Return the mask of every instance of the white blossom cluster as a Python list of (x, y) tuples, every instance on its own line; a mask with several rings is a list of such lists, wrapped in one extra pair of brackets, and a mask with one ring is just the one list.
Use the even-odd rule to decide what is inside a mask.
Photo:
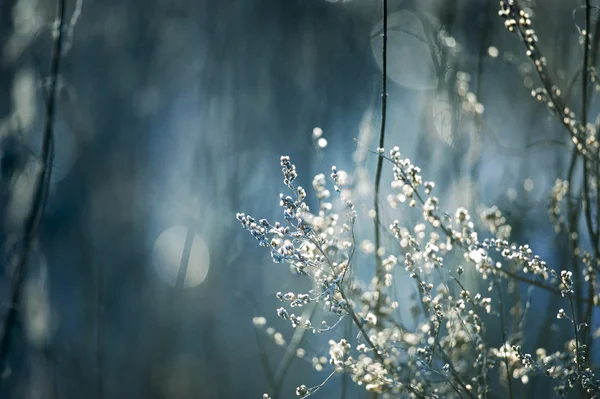
[[(434, 184), (423, 180), (420, 169), (402, 156), (397, 146), (388, 155), (378, 154), (388, 161), (395, 175), (390, 187), (421, 214), (423, 221), (411, 227), (395, 219), (388, 230), (396, 240), (398, 252), (392, 254), (380, 248), (385, 276), (384, 288), (392, 287), (395, 279), (412, 278), (417, 289), (414, 307), (416, 327), (409, 328), (400, 321), (397, 302), (393, 301), (386, 290), (379, 292), (375, 283), (369, 286), (345, 278), (354, 265), (356, 210), (349, 199), (343, 199), (340, 212), (336, 212), (325, 176), (321, 174), (314, 177), (313, 189), (320, 205), (313, 214), (305, 202), (306, 190), (293, 186), (296, 170), (288, 157), (281, 157), (284, 182), (293, 195), (280, 195), (284, 223), (257, 220), (247, 215), (238, 213), (237, 218), (262, 246), (270, 250), (274, 263), (289, 263), (294, 271), (311, 278), (313, 288), (305, 293), (277, 292), (276, 296), (283, 304), (275, 313), (294, 327), (320, 332), (333, 331), (344, 317), (351, 318), (359, 334), (357, 340), (330, 340), (328, 356), (313, 357), (312, 366), (319, 371), (331, 366), (331, 373), (348, 373), (355, 382), (369, 391), (404, 397), (487, 397), (490, 393), (490, 381), (495, 374), (516, 379), (527, 385), (530, 374), (543, 372), (559, 381), (557, 391), (562, 390), (580, 380), (588, 387), (597, 387), (597, 382), (590, 368), (577, 367), (587, 354), (582, 344), (578, 353), (570, 352), (534, 358), (507, 339), (499, 348), (486, 341), (486, 317), (500, 318), (499, 313), (504, 311), (500, 298), (493, 294), (472, 293), (466, 287), (465, 270), (477, 274), (494, 288), (504, 281), (520, 281), (563, 296), (571, 303), (577, 300), (571, 271), (557, 272), (532, 252), (529, 246), (509, 243), (511, 229), (498, 207), (484, 208), (475, 222), (466, 208), (458, 208), (452, 217), (440, 210), (439, 199), (434, 196)], [(318, 327), (308, 318), (296, 314), (292, 311), (315, 303), (335, 316), (336, 321), (330, 325), (324, 322)], [(341, 193), (340, 171), (333, 167), (331, 177), (334, 192)], [(312, 396), (322, 385), (314, 387), (299, 386), (297, 392), (300, 397)], [(282, 334), (267, 331), (279, 345), (285, 345)], [(266, 322), (264, 318), (255, 318), (254, 324), (262, 328)], [(557, 318), (574, 319), (562, 309)], [(524, 312), (522, 304), (515, 304), (512, 312)], [(374, 250), (364, 243), (365, 253)]]
[[(559, 397), (600, 398), (600, 385), (592, 359), (594, 340), (600, 337), (600, 330), (592, 332), (594, 311), (600, 304), (596, 274), (600, 267), (600, 218), (596, 215), (600, 198), (597, 179), (600, 162), (596, 129), (579, 120), (548, 76), (546, 59), (541, 55), (530, 15), (513, 0), (500, 1), (500, 13), (509, 32), (517, 32), (543, 84), (531, 94), (548, 105), (566, 129), (573, 146), (572, 159), (583, 158), (584, 177), (579, 200), (575, 201), (572, 169), (566, 178), (557, 178), (548, 205), (550, 220), (572, 256), (564, 265), (548, 265), (529, 245), (512, 242), (512, 227), (498, 206), (444, 210), (434, 182), (424, 179), (421, 169), (402, 154), (399, 147), (371, 151), (391, 172), (387, 198), (393, 216), (384, 223), (387, 240), (382, 246), (367, 239), (357, 242), (356, 231), (372, 231), (372, 220), (384, 220), (377, 208), (367, 210), (369, 225), (362, 225), (363, 219), (352, 200), (351, 175), (333, 166), (329, 175), (317, 174), (311, 184), (317, 206), (312, 209), (307, 204), (308, 190), (294, 184), (298, 174), (289, 156), (281, 156), (282, 179), (289, 192), (280, 195), (279, 203), (283, 210), (282, 222), (272, 222), (237, 213), (238, 222), (269, 252), (274, 262), (288, 264), (293, 272), (311, 280), (310, 289), (305, 292), (275, 292), (282, 305), (274, 312), (295, 330), (332, 334), (327, 352), (308, 355), (305, 349), (292, 346), (297, 334), (289, 342), (260, 316), (253, 319), (256, 328), (264, 329), (276, 344), (290, 348), (295, 357), (310, 362), (314, 370), (330, 372), (317, 386), (298, 385), (295, 393), (302, 398), (313, 395), (336, 374), (347, 374), (357, 386), (386, 398), (464, 398), (527, 397), (532, 378), (548, 380)], [(550, 310), (551, 324), (541, 327), (567, 332), (561, 350), (552, 352), (544, 347), (531, 347), (524, 331), (530, 319), (532, 296), (539, 292), (556, 297), (562, 308)], [(462, 90), (474, 113), (483, 113), (483, 105), (468, 95), (468, 78), (456, 88)], [(393, 293), (399, 285), (415, 288), (409, 303), (399, 301)], [(351, 321), (353, 334), (339, 338), (341, 320)], [(367, 282), (356, 279), (357, 271), (371, 271), (375, 277)], [(591, 245), (580, 238), (587, 231), (576, 224), (584, 218)], [(314, 139), (322, 139), (322, 129), (312, 131)]]

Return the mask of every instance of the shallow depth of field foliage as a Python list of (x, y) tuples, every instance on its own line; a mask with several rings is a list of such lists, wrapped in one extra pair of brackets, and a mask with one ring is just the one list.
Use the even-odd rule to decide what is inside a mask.
[(0, 399), (371, 398), (600, 398), (600, 77), (600, 1), (587, 0), (0, 0)]
[[(388, 14), (388, 1), (382, 0), (382, 21), (374, 30), (374, 39), (379, 45), (382, 72), (380, 115), (376, 141), (358, 135), (351, 170), (343, 170), (329, 163), (327, 135), (319, 126), (313, 129), (314, 150), (320, 155), (322, 173), (317, 173), (306, 188), (299, 181), (308, 171), (297, 168), (289, 154), (280, 157), (283, 184), (278, 203), (283, 215), (273, 220), (237, 213), (236, 218), (279, 267), (287, 267), (295, 279), (304, 280), (303, 289), (287, 292), (271, 286), (280, 306), (265, 316), (253, 317), (259, 340), (267, 338), (282, 348), (282, 360), (274, 370), (266, 356), (258, 359), (268, 377), (263, 398), (292, 395), (280, 389), (290, 361), (306, 361), (323, 375), (319, 384), (305, 383), (297, 377), (296, 395), (303, 398), (316, 395), (338, 375), (376, 397), (439, 398), (540, 397), (539, 385), (551, 387), (551, 394), (558, 397), (600, 398), (598, 311), (600, 292), (596, 276), (600, 268), (600, 120), (593, 98), (600, 89), (596, 69), (599, 38), (596, 26), (598, 7), (586, 1), (573, 9), (573, 22), (578, 29), (579, 67), (569, 79), (557, 77), (551, 62), (543, 54), (545, 36), (537, 34), (535, 4), (508, 0), (498, 2), (496, 23), (504, 24), (506, 35), (519, 42), (528, 63), (519, 68), (529, 71), (523, 89), (511, 94), (542, 103), (555, 124), (562, 128), (562, 136), (555, 141), (567, 162), (550, 174), (554, 184), (546, 197), (532, 205), (546, 211), (554, 236), (544, 235), (542, 242), (525, 233), (516, 238), (507, 215), (516, 203), (500, 206), (463, 198), (463, 202), (448, 204), (429, 175), (428, 164), (421, 164), (398, 142), (392, 143), (385, 137), (400, 127), (386, 128), (386, 115), (396, 110), (388, 106), (388, 68), (402, 69), (403, 57), (391, 56), (388, 44), (390, 32), (399, 30), (415, 36), (434, 25), (426, 14)], [(468, 86), (472, 78), (455, 63), (432, 89), (449, 92), (452, 117), (471, 121), (449, 129), (469, 129), (472, 135), (489, 129), (482, 121), (488, 105)], [(442, 28), (425, 35), (434, 64), (458, 57), (461, 45)], [(293, 335), (286, 337), (269, 325), (274, 317), (290, 323)], [(564, 256), (547, 260), (536, 251), (543, 247), (560, 247)], [(526, 176), (519, 176), (526, 191), (532, 191), (534, 182)], [(487, 50), (491, 58), (497, 58), (499, 50), (491, 44)], [(375, 174), (367, 174), (368, 164), (376, 164)], [(482, 158), (478, 166), (494, 161)], [(543, 294), (544, 304), (535, 299)], [(327, 342), (327, 347), (312, 342)]]

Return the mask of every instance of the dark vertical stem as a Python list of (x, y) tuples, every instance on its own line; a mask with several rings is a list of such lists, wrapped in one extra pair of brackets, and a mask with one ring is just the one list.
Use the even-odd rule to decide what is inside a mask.
[[(579, 260), (575, 253), (578, 246), (578, 236), (573, 234), (579, 232), (579, 199), (577, 202), (576, 206), (574, 206), (572, 195), (572, 188), (574, 184), (573, 176), (579, 153), (576, 148), (573, 148), (567, 174), (567, 179), (568, 185), (566, 199), (567, 197), (568, 231), (568, 238), (571, 244), (570, 249), (572, 260), (576, 286), (579, 287), (581, 282), (581, 275), (579, 265)], [(579, 300), (577, 303), (577, 317), (581, 320), (583, 316), (583, 303)]]
[[(600, 256), (598, 241), (600, 226), (600, 218), (597, 208), (596, 211), (596, 230), (594, 230), (591, 213), (591, 205), (589, 182), (589, 169), (594, 167), (598, 172), (599, 161), (597, 157), (600, 153), (597, 148), (596, 153), (596, 158), (592, 161), (584, 160), (583, 178), (584, 188), (584, 210), (587, 227), (593, 249), (595, 260)], [(585, 25), (584, 52), (582, 72), (582, 122), (585, 138), (587, 134), (588, 93), (588, 72), (590, 60), (589, 48), (590, 46), (590, 11), (591, 9), (589, 0), (585, 0)], [(588, 304), (584, 322), (590, 326), (592, 321), (592, 312), (593, 302), (591, 298)], [(594, 277), (590, 276), (588, 288), (588, 294), (594, 295)], [(591, 334), (587, 333), (588, 352), (591, 353), (591, 344), (592, 346)], [(598, 205), (598, 196), (600, 193), (600, 189), (596, 189), (596, 208)], [(578, 369), (580, 365), (579, 353), (577, 353)], [(576, 325), (575, 332), (578, 335), (578, 329)], [(585, 330), (589, 333), (589, 327)], [(595, 178), (598, 179), (597, 173)]]
[[(54, 155), (53, 129), (55, 117), (55, 109), (57, 97), (57, 82), (60, 70), (63, 41), (63, 23), (65, 11), (65, 0), (59, 0), (57, 4), (57, 32), (54, 41), (50, 71), (50, 83), (45, 106), (46, 121), (45, 121), (40, 162), (40, 172), (37, 177), (30, 209), (26, 217), (24, 225), (21, 247), (11, 262), (15, 263), (11, 301), (8, 311), (4, 319), (2, 334), (0, 341), (0, 368), (6, 364), (6, 358), (10, 348), (12, 330), (17, 320), (17, 313), (21, 303), (21, 294), (23, 287), (26, 273), (26, 269), (29, 253), (36, 235), (46, 205)], [(1, 384), (4, 379), (0, 379)]]
[[(503, 345), (507, 345), (507, 341), (504, 317), (504, 304), (502, 295), (501, 288), (497, 281), (494, 281), (495, 286), (498, 293), (499, 305), (499, 311), (501, 327), (501, 331), (503, 343)], [(509, 391), (509, 396), (511, 399), (513, 398), (512, 379), (508, 358), (507, 354), (503, 356), (507, 374), (507, 380)]]
[[(592, 294), (592, 298), (589, 297), (586, 318), (588, 325), (586, 329), (587, 337), (587, 346), (588, 354), (593, 353), (592, 346), (594, 342), (592, 333), (593, 317), (593, 307), (594, 305), (593, 298), (596, 280), (595, 273), (592, 268), (589, 272), (589, 278), (588, 295)], [(595, 159), (596, 163), (595, 177), (596, 181), (596, 202), (595, 206), (596, 214), (596, 238), (595, 247), (596, 251), (595, 256), (597, 262), (599, 254), (598, 250), (600, 247), (600, 157), (600, 144), (596, 149), (596, 155)], [(588, 69), (591, 65), (595, 69), (596, 65), (598, 45), (600, 34), (599, 29), (600, 25), (596, 19), (595, 23), (594, 42), (593, 49), (588, 65)], [(590, 25), (590, 5), (589, 0), (586, 0), (586, 25)], [(596, 142), (600, 141), (600, 126), (596, 126)], [(587, 358), (588, 366), (592, 359), (589, 354)], [(591, 30), (589, 26), (585, 29)]]
[[(375, 216), (374, 220), (375, 234), (375, 256), (376, 262), (377, 294), (378, 292), (376, 311), (378, 317), (380, 312), (382, 296), (382, 284), (384, 277), (384, 273), (382, 266), (381, 257), (379, 253), (379, 249), (381, 245), (380, 228), (379, 196), (381, 176), (382, 172), (383, 160), (383, 156), (378, 156), (374, 190), (374, 204)], [(383, 150), (384, 146), (386, 121), (387, 97), (387, 7), (388, 5), (387, 0), (382, 0), (383, 23), (382, 38), (382, 81), (381, 104), (381, 121), (378, 148)]]
[[(587, 135), (588, 91), (588, 73), (589, 51), (589, 35), (590, 17), (589, 0), (586, 0), (586, 19), (585, 26), (584, 49), (584, 54), (581, 83), (582, 83), (582, 122), (581, 122), (584, 133), (584, 139)], [(595, 233), (591, 217), (591, 208), (589, 192), (589, 169), (588, 162), (584, 160), (583, 178), (584, 190), (584, 211), (586, 223), (595, 252), (597, 247), (596, 242), (596, 233)], [(599, 254), (595, 253), (596, 257)]]
[[(578, 378), (581, 371), (581, 367), (580, 354), (581, 346), (579, 338), (578, 327), (578, 323), (576, 318), (575, 313), (573, 302), (571, 293), (569, 296), (569, 300), (571, 315), (571, 323), (573, 326), (575, 342), (575, 357), (576, 365), (578, 373)], [(585, 390), (581, 382), (581, 379), (579, 379), (578, 384), (579, 389), (582, 397), (589, 397), (585, 394)], [(571, 289), (570, 288), (565, 289)]]
[[(476, 88), (475, 94), (478, 102), (482, 103), (483, 93), (483, 80), (484, 66), (489, 40), (489, 29), (486, 28), (491, 25), (491, 16), (494, 10), (494, 6), (492, 2), (488, 2), (488, 6), (482, 9), (483, 14), (481, 21), (481, 39), (479, 43), (476, 79)], [(473, 141), (481, 141), (481, 137), (483, 129), (483, 114), (478, 114), (476, 118), (478, 138), (471, 137), (469, 144), (468, 154), (472, 155), (472, 159), (467, 159), (468, 177), (476, 181), (476, 177), (478, 162), (478, 151), (476, 154), (472, 149), (474, 145), (482, 145), (479, 143), (473, 143)], [(474, 193), (470, 192), (467, 198), (474, 199)], [(472, 206), (472, 200), (469, 200), (469, 207)], [(468, 187), (468, 191), (472, 191), (472, 187)]]
[(185, 281), (190, 257), (194, 238), (195, 234), (193, 229), (190, 225), (187, 230), (183, 251), (181, 257), (177, 278), (176, 283), (176, 288), (180, 289), (184, 288)]
[[(382, 265), (381, 257), (379, 253), (379, 249), (381, 245), (380, 228), (379, 193), (383, 162), (383, 158), (380, 154), (377, 159), (377, 165), (374, 190), (374, 204), (375, 216), (374, 220), (375, 234), (375, 246), (376, 274), (377, 280), (376, 284), (377, 292), (377, 299), (375, 311), (377, 318), (379, 324), (381, 315), (380, 312), (383, 295), (383, 288), (384, 272)], [(382, 37), (382, 81), (381, 104), (381, 118), (378, 151), (384, 148), (387, 104), (387, 14), (387, 0), (382, 0), (382, 18), (383, 22)], [(373, 393), (373, 398), (378, 398), (377, 393)]]

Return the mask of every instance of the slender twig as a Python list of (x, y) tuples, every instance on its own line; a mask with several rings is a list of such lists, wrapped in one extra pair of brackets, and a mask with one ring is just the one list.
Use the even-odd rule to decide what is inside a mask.
[[(439, 342), (440, 341), (436, 341), (436, 345), (441, 353), (443, 359), (448, 366), (451, 373), (455, 379), (457, 383), (461, 386), (467, 395), (471, 398), (475, 398), (471, 391), (467, 386), (462, 380), (459, 374), (451, 360)], [(457, 389), (450, 383), (452, 386), (458, 393), (461, 398), (463, 397), (459, 390)]]
[[(598, 260), (600, 245), (600, 177), (600, 146), (597, 145), (596, 150), (596, 199), (596, 227), (595, 256)], [(592, 325), (593, 311), (593, 302), (595, 279), (595, 273), (590, 269), (588, 292), (589, 299), (585, 321), (590, 326)], [(584, 62), (586, 62), (588, 69), (592, 67), (595, 72), (597, 57), (598, 42), (600, 35), (598, 30), (600, 25), (596, 19), (595, 26), (595, 30), (593, 39), (594, 43), (592, 52), (589, 58), (584, 57)], [(586, 39), (590, 39), (590, 4), (589, 0), (586, 0)], [(588, 353), (593, 353), (592, 346), (594, 342), (590, 327), (586, 328), (587, 338), (587, 347)], [(600, 131), (596, 126), (596, 143), (600, 138)], [(587, 363), (591, 362), (591, 356), (587, 356)], [(588, 42), (586, 49), (590, 46)]]
[[(503, 342), (503, 346), (507, 344), (507, 340), (505, 327), (503, 305), (503, 301), (501, 289), (497, 281), (494, 279), (494, 285), (496, 286), (496, 290), (498, 294), (499, 304), (499, 310), (501, 329), (502, 338)], [(506, 369), (507, 375), (507, 380), (509, 391), (509, 395), (511, 399), (513, 398), (512, 378), (508, 358), (508, 354), (505, 349), (505, 352), (503, 358)]]
[[(593, 250), (595, 259), (599, 259), (600, 251), (598, 244), (598, 239), (600, 232), (600, 226), (598, 223), (600, 220), (600, 213), (596, 209), (596, 231), (592, 223), (589, 177), (590, 168), (592, 168), (592, 161), (587, 162), (584, 160), (583, 176), (584, 190), (584, 207), (585, 219)], [(588, 90), (589, 47), (590, 31), (590, 1), (585, 0), (585, 24), (584, 47), (584, 52), (582, 74), (582, 123), (585, 135), (587, 135)], [(588, 282), (588, 305), (585, 320), (586, 325), (591, 325), (594, 289), (594, 279), (590, 278)], [(600, 163), (598, 159), (599, 153), (597, 149), (594, 164), (596, 172)], [(599, 190), (597, 187), (596, 196), (596, 208), (598, 203), (598, 198)], [(578, 369), (581, 365), (579, 363), (579, 351), (577, 354), (578, 364)], [(596, 173), (596, 181), (598, 181), (598, 174)], [(590, 338), (588, 343), (591, 345), (592, 341)]]
[(303, 399), (307, 398), (311, 396), (320, 390), (336, 373), (336, 371), (334, 371), (328, 375), (323, 382), (309, 389), (309, 392), (305, 395), (300, 398)]
[[(574, 307), (570, 292), (568, 296), (569, 297), (569, 301), (571, 313), (571, 318), (572, 316), (571, 322), (573, 326), (574, 331), (575, 347), (575, 359), (578, 375), (581, 371), (581, 351), (580, 353), (581, 347), (580, 342), (577, 322)], [(579, 379), (578, 384), (582, 397), (585, 397), (584, 393), (584, 389)], [(570, 291), (571, 287), (565, 287), (566, 290)]]
[[(511, 271), (504, 269), (496, 269), (496, 271), (518, 281), (540, 288), (553, 294), (557, 296), (561, 296), (561, 290), (553, 287), (548, 286), (536, 280), (523, 276)], [(585, 297), (575, 296), (573, 299), (577, 301), (588, 302), (589, 298)], [(599, 306), (598, 304), (593, 306)]]
[[(273, 399), (279, 397), (283, 385), (283, 381), (293, 361), (296, 356), (297, 350), (302, 342), (308, 329), (297, 327), (295, 330), (291, 340), (286, 349), (284, 356), (279, 363), (274, 375), (274, 382), (275, 386), (272, 395)], [(305, 320), (311, 320), (317, 308), (316, 304), (303, 312), (302, 319)]]
[[(524, 283), (535, 286), (554, 294), (562, 296), (561, 290), (544, 284), (538, 281), (518, 274), (518, 273), (502, 268), (496, 268), (495, 271), (500, 274), (507, 276)], [(441, 224), (435, 227), (441, 229), (450, 240), (453, 245), (456, 245), (466, 250), (469, 250), (465, 243), (456, 239), (453, 234), (450, 228), (441, 223), (441, 218), (437, 217)], [(595, 304), (593, 301), (593, 296), (591, 302), (589, 297), (582, 297), (578, 295), (573, 297), (574, 300), (591, 303), (595, 307), (600, 307), (600, 304)], [(420, 204), (426, 203), (420, 193), (415, 189), (413, 194)], [(389, 162), (394, 163), (394, 161), (388, 157), (377, 153), (372, 150), (368, 149), (369, 152), (376, 154)]]
[(259, 358), (261, 362), (269, 388), (273, 392), (278, 391), (278, 385), (274, 377), (267, 354), (267, 352), (263, 344), (256, 328), (254, 328), (255, 337), (259, 353)]
[(195, 233), (193, 228), (190, 224), (187, 229), (186, 236), (178, 270), (178, 273), (176, 281), (176, 288), (179, 290), (184, 289), (188, 266), (191, 254)]
[[(382, 298), (382, 286), (384, 278), (384, 271), (382, 267), (382, 263), (379, 249), (381, 245), (380, 228), (379, 196), (383, 162), (383, 158), (378, 157), (374, 189), (374, 204), (375, 216), (374, 220), (375, 232), (375, 250), (377, 289), (378, 294), (377, 298), (376, 313), (379, 317)], [(387, 99), (387, 23), (387, 0), (382, 0), (383, 23), (382, 38), (382, 82), (381, 105), (381, 116), (379, 140), (379, 150), (384, 148), (386, 121)]]
[[(584, 43), (584, 57), (582, 71), (582, 77), (581, 81), (582, 85), (582, 122), (582, 126), (585, 135), (587, 131), (588, 95), (588, 77), (589, 39), (590, 17), (589, 0), (586, 0), (586, 17)], [(584, 160), (583, 178), (584, 190), (584, 207), (585, 219), (589, 234), (597, 256), (596, 233), (594, 229), (591, 214), (591, 205), (589, 189), (589, 168), (586, 161)]]
[[(579, 211), (580, 207), (574, 205), (572, 200), (573, 176), (579, 153), (575, 148), (573, 148), (571, 154), (566, 180), (568, 185), (566, 198), (567, 206), (567, 214), (568, 222), (567, 228), (570, 244), (571, 242), (570, 252), (572, 257), (573, 269), (575, 276), (575, 282), (579, 287), (580, 278), (579, 265), (579, 261), (575, 253), (576, 249), (578, 246), (578, 235), (572, 233), (577, 233), (579, 228), (578, 227)], [(582, 302), (577, 300), (577, 314), (580, 319), (582, 316)], [(578, 205), (581, 199), (581, 195), (578, 200)]]
[(4, 318), (2, 334), (0, 338), (0, 368), (5, 365), (11, 342), (11, 332), (17, 320), (17, 314), (21, 304), (21, 295), (25, 279), (28, 257), (38, 230), (39, 224), (45, 208), (48, 192), (54, 156), (54, 146), (53, 129), (57, 96), (57, 82), (60, 70), (63, 39), (63, 23), (65, 11), (65, 0), (58, 0), (57, 7), (56, 33), (54, 41), (50, 72), (50, 82), (48, 96), (45, 105), (45, 115), (46, 115), (40, 160), (40, 171), (37, 177), (33, 196), (30, 208), (25, 220), (22, 239), (22, 246), (13, 259), (15, 265), (11, 298), (11, 303), (8, 311)]
[[(585, 145), (585, 134), (582, 135), (569, 124), (570, 118), (565, 111), (567, 108), (562, 98), (557, 94), (556, 89), (548, 75), (547, 68), (539, 60), (545, 59), (537, 44), (531, 42), (527, 39), (527, 35), (524, 28), (520, 23), (516, 23), (515, 28), (522, 42), (526, 48), (528, 55), (532, 61), (538, 60), (536, 67), (538, 75), (547, 94), (553, 105), (553, 109), (561, 124), (564, 126), (572, 140), (576, 143), (580, 143), (583, 147), (576, 146), (585, 159), (595, 159), (596, 154), (589, 154)], [(509, 9), (511, 18), (518, 22), (521, 18), (520, 13), (522, 9), (519, 5), (517, 0), (511, 0), (509, 3)]]
[[(484, 380), (485, 381), (484, 386), (488, 386), (489, 369), (487, 361), (487, 350), (484, 343), (482, 341), (483, 349), (481, 352), (483, 357), (482, 366), (482, 372)], [(478, 306), (473, 300), (470, 295), (467, 295), (466, 300), (471, 304), (476, 315), (481, 318), (481, 316), (478, 311)], [(458, 278), (453, 276), (452, 278), (463, 291), (468, 293), (468, 291)], [(484, 399), (489, 396), (488, 390), (484, 390)], [(469, 331), (464, 324), (464, 321), (460, 317), (461, 323), (463, 324), (465, 331)], [(482, 327), (482, 331), (477, 334), (481, 337), (485, 332)], [(470, 339), (474, 342), (473, 338)]]
[[(336, 284), (338, 291), (346, 304), (344, 309), (351, 318), (366, 342), (370, 349), (372, 349), (375, 357), (388, 372), (393, 376), (397, 376), (397, 372), (386, 362), (380, 350), (371, 339), (371, 338), (364, 329), (364, 324), (358, 317), (355, 311), (351, 306), (351, 302), (347, 296), (339, 280)], [(312, 243), (323, 256), (326, 262), (332, 270), (333, 277), (335, 278), (335, 270), (333, 264), (324, 250), (317, 240), (310, 238)], [(398, 382), (399, 385), (419, 398), (424, 398), (427, 396), (416, 388), (409, 384), (405, 384)]]

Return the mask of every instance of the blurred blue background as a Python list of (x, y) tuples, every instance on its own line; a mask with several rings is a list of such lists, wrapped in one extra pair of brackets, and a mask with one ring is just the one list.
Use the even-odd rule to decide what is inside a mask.
[[(333, 2), (322, 0), (146, 0), (142, 1), (84, 0), (63, 61), (56, 126), (56, 159), (50, 197), (28, 273), (23, 308), (0, 391), (1, 398), (256, 398), (270, 389), (258, 352), (262, 350), (274, 368), (286, 351), (253, 327), (252, 318), (261, 314), (288, 342), (294, 331), (276, 318), (276, 292), (306, 288), (306, 282), (290, 275), (288, 268), (274, 263), (239, 226), (234, 213), (243, 211), (258, 218), (281, 219), (277, 198), (283, 189), (278, 156), (288, 154), (297, 167), (301, 184), (308, 188), (315, 173), (327, 173), (332, 164), (364, 178), (361, 215), (367, 214), (376, 160), (354, 141), (376, 148), (381, 96), (380, 3), (364, 0)], [(528, 242), (547, 261), (561, 260), (563, 248), (556, 248), (545, 205), (555, 179), (564, 175), (568, 154), (565, 133), (544, 107), (529, 96), (538, 79), (515, 36), (506, 32), (496, 3), (473, 0), (390, 0), (388, 55), (388, 123), (386, 147), (396, 145), (435, 182), (444, 207), (451, 213), (459, 205), (478, 211), (478, 204), (498, 204), (513, 226), (514, 240)], [(12, 182), (2, 187), (2, 236), (6, 244), (20, 228), (34, 173), (44, 119), (43, 81), (48, 72), (55, 5), (51, 0), (7, 0), (0, 2), (0, 131), (6, 136), (20, 132), (32, 159)], [(534, 1), (524, 2), (532, 11), (541, 46), (557, 82), (566, 87), (579, 65), (577, 2), (555, 0), (538, 7)], [(291, 398), (297, 385), (319, 383), (328, 373), (314, 370), (310, 361), (294, 361), (280, 393)], [(328, 338), (344, 336), (344, 324), (327, 336), (306, 335), (306, 350), (326, 354)], [(318, 395), (335, 398), (347, 383), (347, 397), (367, 397), (338, 376)], [(465, 83), (485, 110), (476, 115), (461, 108), (465, 100), (457, 94)], [(185, 280), (177, 282), (186, 237), (191, 247)], [(543, 311), (558, 306), (537, 290), (531, 306)], [(540, 312), (530, 322), (530, 349), (539, 343), (536, 326), (545, 323)], [(317, 151), (311, 136), (314, 127), (321, 127), (329, 146)], [(0, 301), (8, 303), (10, 272), (6, 269), (0, 281)], [(402, 210), (384, 207), (384, 224), (402, 217)], [(397, 297), (409, 299), (411, 290), (401, 283)], [(356, 272), (368, 280), (373, 274), (368, 264)], [(368, 239), (373, 226), (365, 219), (363, 236)], [(433, 50), (430, 41), (438, 38), (447, 37)], [(68, 18), (79, 3), (69, 1)], [(570, 94), (576, 98), (580, 85), (574, 83)], [(388, 169), (382, 181), (390, 182), (392, 174)]]

